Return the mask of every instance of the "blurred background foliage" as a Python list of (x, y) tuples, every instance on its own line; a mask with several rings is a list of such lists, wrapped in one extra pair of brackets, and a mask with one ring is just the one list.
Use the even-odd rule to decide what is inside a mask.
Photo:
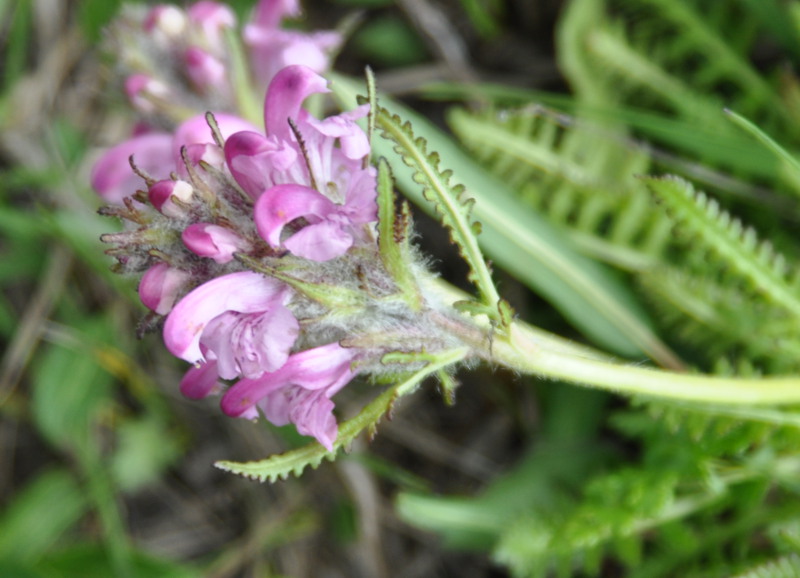
[[(99, 201), (88, 188), (88, 169), (101, 150), (127, 136), (131, 123), (100, 47), (104, 28), (119, 8), (119, 0), (0, 0), (0, 341), (0, 577), (357, 576), (709, 576), (787, 577), (800, 575), (800, 412), (631, 400), (484, 368), (461, 373), (456, 405), (447, 408), (432, 385), (401, 404), (372, 440), (362, 440), (336, 462), (274, 485), (259, 485), (213, 469), (215, 459), (253, 460), (305, 442), (291, 431), (222, 417), (215, 404), (184, 401), (176, 391), (183, 367), (163, 351), (158, 335), (135, 340), (141, 310), (132, 280), (112, 276), (98, 236), (116, 225), (96, 215)], [(800, 88), (796, 74), (800, 52), (800, 2), (776, 0), (307, 0), (303, 27), (347, 26), (350, 37), (336, 63), (337, 72), (360, 77), (365, 63), (375, 67), (380, 93), (409, 105), (416, 126), (451, 169), (477, 187), (472, 191), (486, 210), (484, 248), (494, 262), (502, 291), (524, 320), (643, 363), (726, 374), (798, 373), (800, 346), (797, 224), (800, 172), (759, 138), (722, 113), (725, 106), (755, 123), (791, 156), (800, 144)], [(460, 283), (465, 272), (437, 224), (419, 212), (420, 243), (446, 278)], [(374, 394), (367, 386), (353, 386), (336, 398), (340, 416), (351, 416)], [(507, 232), (515, 227), (540, 245), (509, 249)], [(252, 1), (230, 2), (244, 20)], [(680, 177), (668, 180), (641, 178), (665, 173)]]

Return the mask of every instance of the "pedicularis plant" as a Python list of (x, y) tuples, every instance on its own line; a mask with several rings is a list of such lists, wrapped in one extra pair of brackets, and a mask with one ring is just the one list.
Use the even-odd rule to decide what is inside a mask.
[[(636, 314), (610, 278), (597, 274), (596, 263), (571, 254), (554, 240), (552, 226), (506, 195), (504, 185), (478, 172), (426, 122), (396, 104), (380, 102), (370, 73), (363, 92), (355, 82), (329, 73), (330, 57), (343, 41), (336, 32), (305, 33), (280, 28), (282, 20), (300, 13), (293, 0), (261, 0), (241, 33), (231, 10), (220, 4), (202, 1), (184, 10), (171, 6), (126, 11), (108, 35), (129, 102), (141, 119), (132, 138), (107, 151), (94, 167), (91, 184), (109, 205), (101, 213), (122, 220), (125, 230), (103, 235), (120, 273), (138, 276), (141, 301), (150, 310), (140, 328), (161, 331), (168, 351), (191, 364), (179, 386), (190, 399), (219, 394), (225, 415), (293, 425), (316, 440), (308, 446), (256, 462), (216, 464), (223, 469), (260, 480), (277, 480), (333, 457), (363, 430), (372, 431), (400, 397), (411, 393), (429, 376), (436, 376), (448, 400), (452, 398), (455, 368), (481, 363), (673, 404), (782, 424), (798, 417), (775, 406), (800, 403), (800, 378), (780, 375), (733, 377), (692, 373)], [(686, 182), (676, 177), (627, 179), (647, 164), (631, 162), (622, 187), (637, 212), (612, 240), (598, 239), (587, 252), (639, 274), (660, 257), (672, 225), (659, 226), (664, 214), (695, 230), (714, 253), (729, 259), (745, 294), (757, 296), (765, 321), (800, 315), (799, 289), (783, 259)], [(513, 157), (526, 159), (507, 173), (520, 182), (529, 181), (552, 193), (534, 172), (544, 169), (584, 194), (600, 180), (568, 168), (571, 151), (560, 151), (560, 165), (546, 149), (558, 139), (511, 128), (523, 116), (528, 128), (558, 116), (540, 107), (498, 118), (455, 113), (452, 125), (467, 146), (491, 165)], [(630, 364), (523, 323), (500, 296), (478, 242), (479, 234), (490, 238), (494, 261), (525, 278), (562, 309), (589, 337), (628, 357), (648, 356), (665, 370)], [(468, 265), (475, 295), (466, 296), (437, 279), (410, 240), (413, 236), (409, 208), (395, 198), (393, 172), (409, 197), (431, 206)], [(357, 376), (383, 390), (355, 417), (337, 425), (333, 397)], [(349, 110), (332, 116), (319, 116), (323, 95), (331, 93)], [(735, 123), (785, 155), (763, 132), (732, 112)], [(599, 32), (591, 38), (597, 55), (618, 46)], [(527, 555), (525, 567), (550, 568), (544, 551)], [(713, 325), (716, 313), (697, 300), (693, 315)], [(566, 70), (590, 69), (585, 61), (565, 49)], [(772, 323), (774, 347), (797, 341)], [(748, 307), (720, 286), (716, 303)], [(797, 365), (766, 362), (762, 366), (793, 373)], [(520, 560), (512, 541), (505, 559), (512, 566)], [(653, 220), (646, 237), (635, 232), (644, 219)], [(593, 315), (576, 314), (583, 302), (593, 302)], [(653, 286), (677, 290), (673, 276)], [(580, 27), (578, 8), (569, 15), (572, 27)], [(622, 522), (602, 539), (624, 534)], [(565, 148), (581, 126), (561, 138)], [(600, 193), (585, 206), (597, 208)], [(659, 207), (643, 196), (660, 198)]]

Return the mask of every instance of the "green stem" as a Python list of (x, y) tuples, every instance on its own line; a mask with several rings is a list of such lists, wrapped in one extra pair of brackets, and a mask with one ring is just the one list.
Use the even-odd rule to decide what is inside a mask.
[(672, 399), (733, 404), (800, 404), (800, 377), (780, 377), (746, 378), (682, 374), (643, 367), (621, 364), (610, 359), (606, 360), (546, 348), (542, 342), (520, 322), (514, 322), (507, 336), (496, 335), (487, 356), (495, 362), (519, 372), (557, 379), (624, 394), (644, 395)]

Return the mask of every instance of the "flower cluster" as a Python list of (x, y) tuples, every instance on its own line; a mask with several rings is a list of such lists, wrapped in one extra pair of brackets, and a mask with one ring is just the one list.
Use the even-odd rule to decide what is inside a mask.
[[(146, 330), (163, 325), (163, 339), (169, 352), (192, 364), (179, 385), (186, 396), (195, 399), (222, 393), (221, 408), (228, 416), (254, 418), (262, 414), (275, 425), (293, 424), (331, 450), (338, 434), (332, 397), (359, 373), (378, 378), (420, 368), (424, 361), (385, 362), (387, 352), (432, 352), (453, 346), (458, 338), (432, 321), (428, 302), (405, 298), (383, 261), (377, 236), (376, 169), (369, 165), (370, 143), (357, 121), (369, 113), (369, 105), (320, 120), (303, 107), (308, 96), (328, 92), (327, 81), (314, 69), (299, 64), (284, 65), (292, 51), (277, 51), (281, 56), (253, 71), (260, 80), (272, 74), (264, 101), (263, 130), (227, 111), (192, 116), (173, 129), (141, 133), (107, 151), (94, 166), (92, 183), (109, 205), (100, 211), (126, 223), (124, 231), (104, 235), (118, 272), (141, 275), (138, 295), (151, 312), (142, 327)], [(152, 33), (189, 26), (195, 35), (220, 41), (220, 29), (230, 25), (231, 14), (210, 2), (198, 2), (184, 14), (171, 7), (154, 8), (145, 24)], [(297, 11), (292, 0), (262, 1), (244, 35), (255, 51), (292, 43), (308, 53), (307, 43), (322, 45), (318, 37), (286, 32), (269, 39), (260, 34), (268, 29), (274, 33), (281, 15)], [(409, 254), (408, 271), (419, 268)]]
[[(207, 125), (203, 119), (189, 124), (182, 122), (198, 113), (213, 110), (224, 136), (240, 130), (259, 130), (251, 125), (229, 115), (241, 110), (240, 99), (249, 97), (249, 93), (263, 95), (276, 73), (286, 66), (300, 64), (321, 74), (329, 68), (331, 54), (342, 43), (339, 33), (326, 31), (308, 34), (279, 27), (285, 17), (297, 17), (301, 13), (297, 0), (259, 0), (252, 18), (244, 27), (241, 38), (235, 34), (237, 23), (235, 14), (224, 4), (203, 0), (184, 9), (166, 4), (155, 6), (146, 11), (138, 7), (129, 7), (107, 36), (129, 103), (141, 118), (132, 138), (115, 148), (115, 154), (105, 156), (106, 163), (96, 165), (92, 175), (92, 186), (107, 202), (118, 203), (136, 187), (137, 182), (127, 163), (127, 158), (135, 153), (138, 166), (149, 173), (165, 175), (181, 162), (177, 157), (181, 146), (195, 138), (204, 143), (209, 137)], [(245, 45), (248, 62), (237, 63), (238, 43)], [(238, 78), (234, 73), (246, 64), (252, 73)], [(182, 130), (174, 131), (182, 123)]]

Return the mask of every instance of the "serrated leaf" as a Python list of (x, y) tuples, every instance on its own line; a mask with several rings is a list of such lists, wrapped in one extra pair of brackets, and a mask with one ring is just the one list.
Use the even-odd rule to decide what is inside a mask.
[(408, 244), (410, 233), (406, 216), (401, 212), (398, 220), (395, 206), (394, 183), (389, 165), (385, 159), (381, 158), (378, 162), (378, 238), (380, 255), (386, 269), (412, 309), (418, 309), (421, 304), (421, 297), (412, 272), (408, 265), (411, 261)]
[(737, 274), (756, 292), (795, 315), (800, 317), (800, 294), (796, 286), (792, 286), (787, 279), (787, 267), (785, 258), (775, 252), (768, 243), (758, 241), (755, 232), (720, 208), (718, 203), (701, 192), (696, 192), (690, 183), (676, 177), (645, 177), (644, 181), (655, 195), (662, 200), (682, 226), (700, 240), (706, 250), (713, 252), (722, 262), (720, 269), (727, 269)]
[(766, 562), (755, 567), (743, 573), (738, 574), (731, 578), (800, 578), (800, 557), (795, 553), (790, 555)]
[[(450, 232), (452, 241), (457, 245), (470, 270), (469, 278), (476, 286), (479, 292), (481, 302), (492, 309), (500, 299), (474, 233), (472, 211), (475, 201), (467, 196), (464, 186), (452, 180), (453, 174), (452, 169), (440, 169), (440, 156), (438, 152), (429, 152), (426, 140), (422, 137), (415, 135), (411, 123), (382, 108), (377, 116), (377, 123), (383, 130), (385, 135), (396, 142), (395, 151), (400, 154), (407, 166), (414, 169), (412, 180), (423, 187), (422, 194), (425, 199), (433, 204), (435, 212)], [(496, 317), (492, 311), (492, 317)]]

